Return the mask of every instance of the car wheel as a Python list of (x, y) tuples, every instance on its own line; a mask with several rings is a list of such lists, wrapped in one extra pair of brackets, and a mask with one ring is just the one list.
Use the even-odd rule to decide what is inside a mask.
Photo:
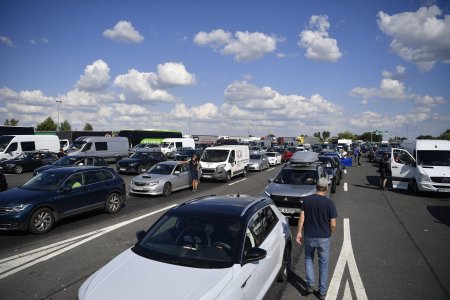
[(123, 202), (123, 198), (120, 194), (116, 193), (113, 193), (109, 195), (106, 200), (105, 209), (108, 212), (106, 213), (112, 214), (117, 213), (121, 208)]
[(163, 195), (166, 197), (170, 195), (172, 191), (172, 187), (170, 183), (169, 184), (168, 182), (164, 184), (163, 189)]
[(336, 193), (336, 183), (333, 179), (331, 189), (331, 193)]
[(419, 190), (415, 179), (413, 178), (412, 178), (409, 184), (408, 189), (410, 192), (411, 193), (417, 195), (419, 194)]
[(51, 210), (47, 208), (41, 208), (37, 210), (32, 214), (32, 215), (29, 222), (29, 231), (35, 234), (42, 234), (46, 233), (51, 230), (54, 225), (55, 221), (55, 219), (52, 210)]
[(284, 251), (282, 265), (280, 271), (278, 275), (278, 281), (281, 282), (286, 282), (288, 279), (290, 270), (291, 262), (291, 250), (289, 246), (290, 245), (286, 245)]
[(14, 173), (19, 174), (21, 174), (23, 171), (23, 167), (20, 165), (16, 165), (13, 169)]
[(227, 183), (231, 182), (231, 172), (230, 171), (228, 172), (227, 173), (226, 179), (225, 179)]
[(242, 174), (243, 177), (246, 177), (247, 173), (247, 168), (244, 168)]

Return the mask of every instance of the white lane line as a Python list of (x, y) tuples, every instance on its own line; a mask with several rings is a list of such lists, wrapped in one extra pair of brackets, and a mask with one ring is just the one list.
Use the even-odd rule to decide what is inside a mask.
[(350, 300), (354, 299), (352, 297), (350, 288), (348, 280), (347, 279), (346, 283), (343, 298), (342, 296), (342, 300)]
[(346, 191), (347, 193), (348, 189), (348, 185), (346, 181), (343, 186), (344, 191)]
[(347, 171), (348, 170), (344, 169), (344, 174), (347, 174)]
[(113, 225), (97, 230), (65, 240), (46, 246), (0, 260), (0, 280), (22, 270), (32, 266), (40, 262), (45, 261), (83, 244), (107, 233), (134, 222), (169, 209), (177, 205), (177, 203), (163, 208), (135, 218)]
[[(344, 239), (340, 254), (330, 284), (327, 294), (326, 300), (336, 300), (338, 295), (339, 288), (343, 277), (344, 271), (346, 264), (348, 264), (349, 270), (349, 278), (352, 280), (357, 300), (366, 300), (368, 299), (358, 270), (352, 247), (351, 241), (349, 219), (344, 217)], [(345, 290), (344, 295), (349, 294)]]
[(246, 178), (243, 178), (243, 179), (227, 184), (230, 186), (241, 182), (246, 180)]

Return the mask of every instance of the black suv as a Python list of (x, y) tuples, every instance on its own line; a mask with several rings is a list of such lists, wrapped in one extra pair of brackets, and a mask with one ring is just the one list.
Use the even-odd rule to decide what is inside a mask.
[(40, 167), (34, 170), (33, 177), (42, 172), (50, 169), (62, 167), (79, 166), (108, 166), (108, 164), (102, 157), (92, 156), (64, 156), (51, 164)]
[[(269, 179), (269, 184), (263, 192), (263, 196), (272, 199), (281, 212), (288, 217), (293, 218), (298, 218), (299, 216), (301, 201), (303, 197), (316, 193), (316, 182), (322, 177), (329, 179), (329, 187), (326, 196), (329, 198), (332, 182), (315, 152), (296, 152), (292, 157), (290, 162), (283, 167), (274, 179)], [(303, 155), (308, 156), (307, 160), (300, 159)]]
[(139, 151), (136, 152), (128, 158), (123, 159), (119, 160), (116, 164), (116, 168), (117, 172), (122, 173), (127, 173), (140, 174), (145, 172), (151, 168), (154, 164), (167, 160), (166, 156), (162, 152), (150, 151)]

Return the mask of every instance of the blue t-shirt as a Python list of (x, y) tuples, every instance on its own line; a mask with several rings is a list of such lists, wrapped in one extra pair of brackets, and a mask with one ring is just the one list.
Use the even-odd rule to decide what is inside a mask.
[(304, 224), (304, 236), (310, 238), (328, 238), (331, 236), (330, 223), (330, 219), (337, 218), (337, 211), (334, 202), (330, 199), (326, 197), (317, 194), (313, 194), (308, 196), (303, 199), (302, 209), (304, 212), (305, 217)]

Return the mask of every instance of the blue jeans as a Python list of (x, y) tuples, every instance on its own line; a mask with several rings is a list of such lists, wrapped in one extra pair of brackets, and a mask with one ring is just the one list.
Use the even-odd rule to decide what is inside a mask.
[(306, 282), (309, 287), (313, 287), (315, 282), (315, 276), (313, 262), (315, 252), (316, 248), (318, 253), (319, 267), (319, 293), (324, 296), (327, 292), (327, 284), (329, 257), (330, 242), (330, 238), (311, 238), (305, 237), (304, 242), (305, 256), (306, 278)]

